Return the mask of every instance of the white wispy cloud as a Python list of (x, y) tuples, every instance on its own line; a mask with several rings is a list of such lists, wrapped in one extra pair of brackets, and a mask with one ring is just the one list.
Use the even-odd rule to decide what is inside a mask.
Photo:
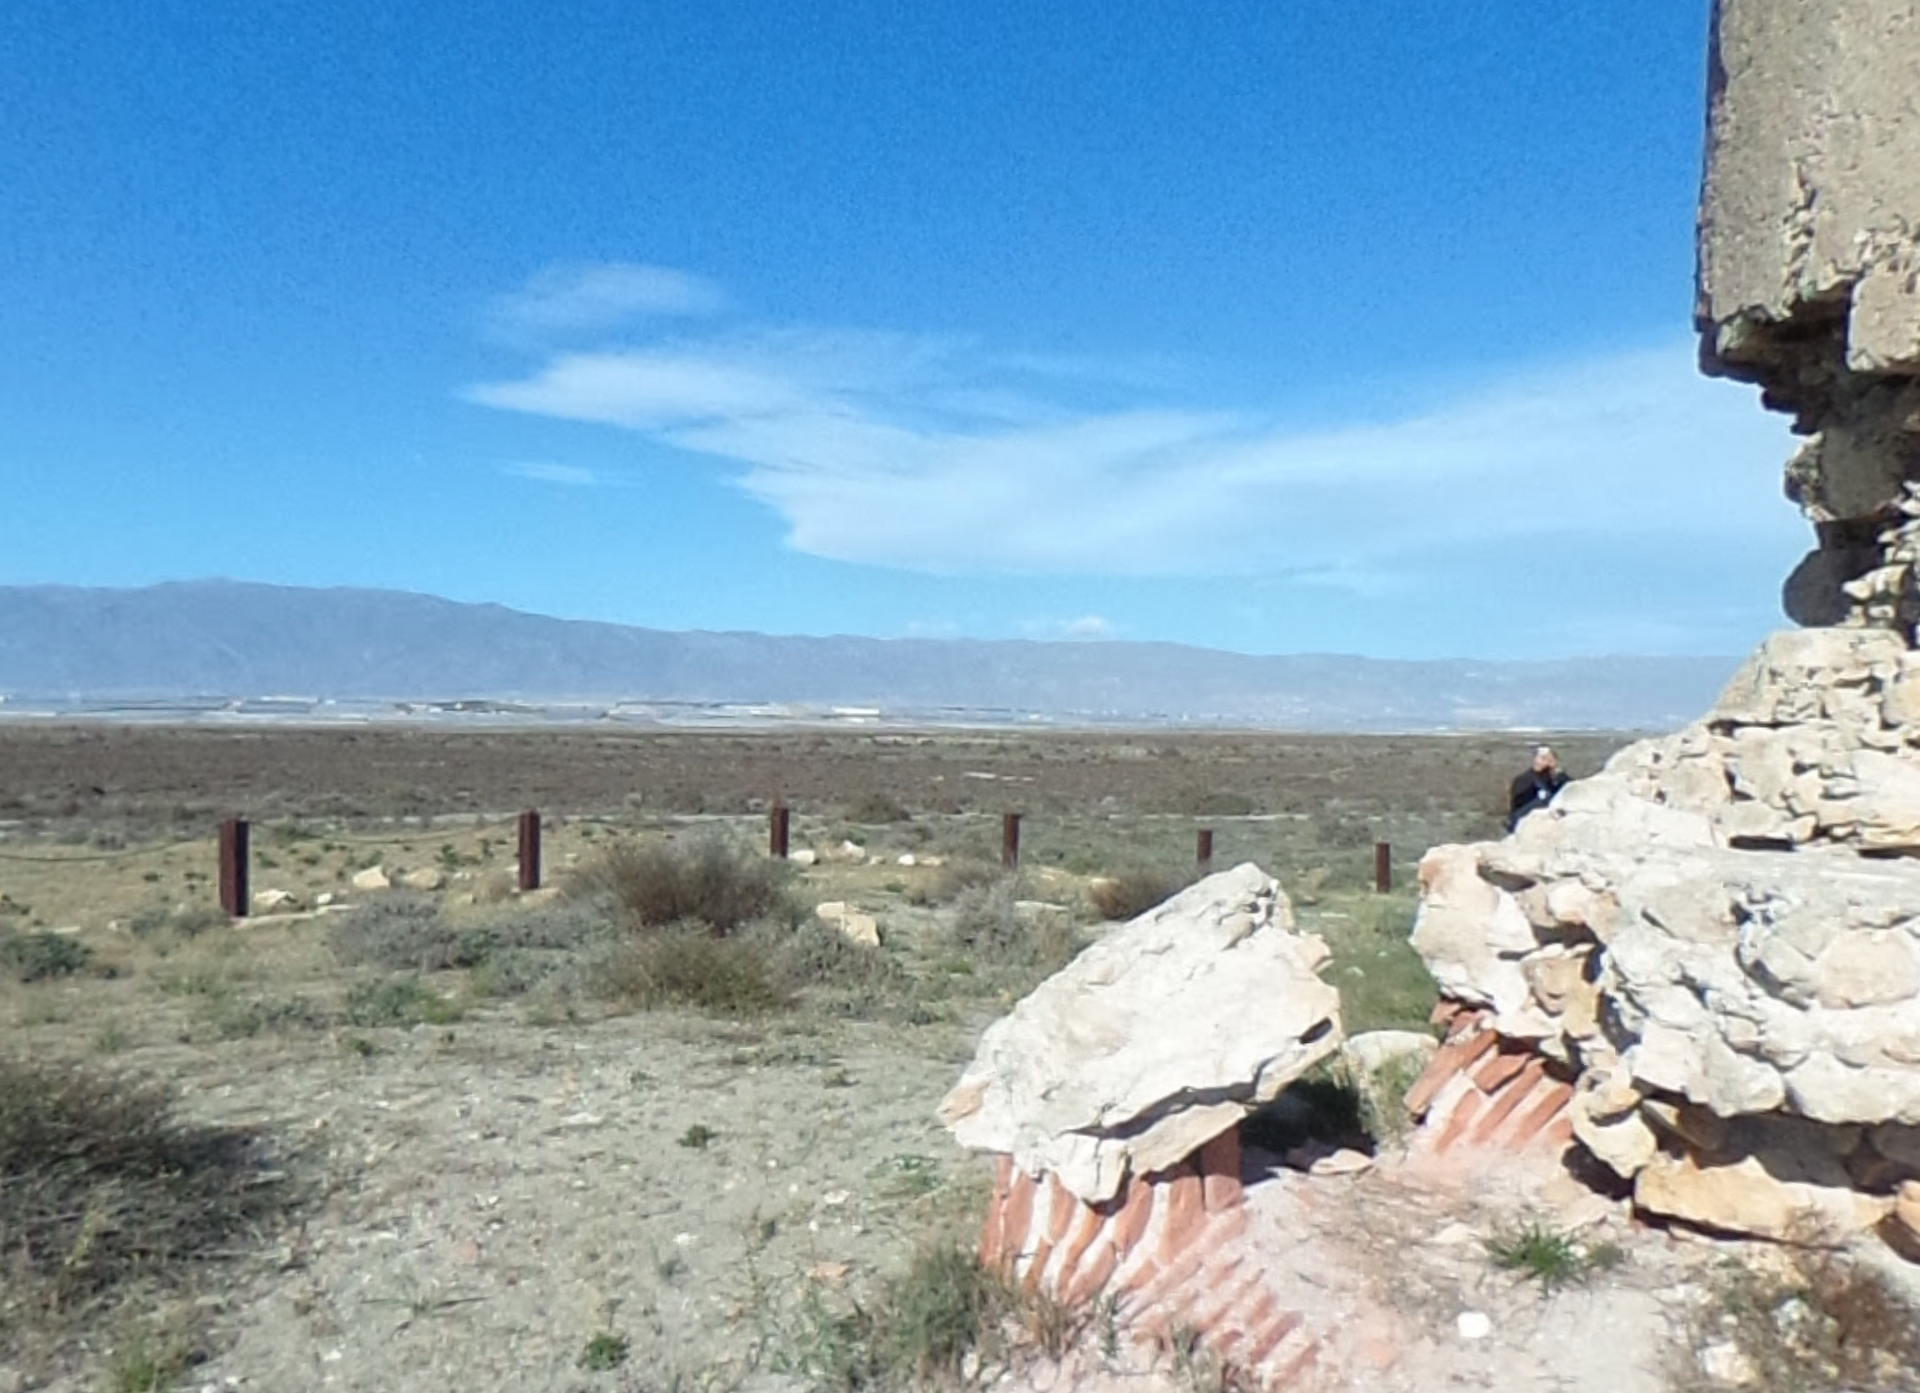
[(540, 461), (516, 461), (500, 466), (500, 472), (509, 476), (537, 482), (575, 487), (591, 487), (602, 482), (595, 472), (585, 467)]
[(469, 386), (467, 398), (494, 407), (617, 426), (734, 465), (733, 483), (783, 516), (792, 548), (822, 557), (931, 572), (1143, 576), (1269, 574), (1380, 596), (1408, 583), (1419, 557), (1467, 548), (1512, 549), (1517, 567), (1549, 563), (1561, 541), (1673, 535), (1724, 543), (1760, 538), (1772, 546), (1798, 525), (1772, 482), (1788, 449), (1783, 426), (1760, 409), (1751, 390), (1701, 379), (1686, 340), (1503, 373), (1456, 397), (1400, 419), (1308, 430), (1279, 426), (1269, 403), (1195, 406), (1181, 383), (1104, 382), (1100, 407), (1084, 407), (1086, 366), (995, 352), (967, 338), (792, 329), (726, 330), (700, 337), (650, 340), (588, 353), (555, 353), (523, 377)]
[(495, 331), (509, 338), (551, 339), (605, 333), (644, 317), (710, 316), (726, 306), (726, 297), (717, 285), (696, 275), (666, 267), (632, 263), (562, 263), (541, 269), (517, 290), (497, 297), (489, 307), (489, 319)]

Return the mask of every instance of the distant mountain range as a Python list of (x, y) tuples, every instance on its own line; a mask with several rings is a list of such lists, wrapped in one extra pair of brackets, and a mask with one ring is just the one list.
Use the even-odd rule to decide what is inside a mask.
[(0, 695), (145, 698), (287, 694), (340, 699), (721, 703), (811, 708), (862, 706), (902, 720), (974, 711), (1030, 714), (1064, 723), (1211, 722), (1321, 731), (1523, 728), (1653, 730), (1680, 725), (1705, 711), (1737, 663), (1732, 657), (1618, 657), (1527, 662), (1404, 661), (1330, 655), (1251, 656), (1166, 643), (998, 641), (777, 636), (740, 632), (675, 632), (560, 619), (409, 593), (360, 589), (304, 589), (225, 581), (194, 581), (140, 588), (0, 587)]

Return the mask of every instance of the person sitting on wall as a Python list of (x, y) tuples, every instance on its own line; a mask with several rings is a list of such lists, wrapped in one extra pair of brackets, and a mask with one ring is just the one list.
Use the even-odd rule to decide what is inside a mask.
[(1509, 813), (1506, 824), (1509, 831), (1516, 830), (1519, 823), (1526, 814), (1546, 805), (1570, 780), (1560, 768), (1555, 751), (1544, 745), (1536, 749), (1529, 769), (1516, 776), (1511, 785)]

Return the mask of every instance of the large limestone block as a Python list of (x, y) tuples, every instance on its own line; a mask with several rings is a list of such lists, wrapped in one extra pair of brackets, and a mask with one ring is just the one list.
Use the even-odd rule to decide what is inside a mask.
[(1265, 1103), (1314, 1064), (1338, 1050), (1341, 1040), (1338, 992), (1317, 976), (1328, 955), (1318, 937), (1293, 933), (1291, 908), (1278, 883), (1250, 863), (1204, 879), (1090, 947), (986, 1030), (974, 1060), (938, 1112), (964, 1147), (1008, 1154), (1028, 1173), (1050, 1171), (1080, 1199), (1094, 1204), (1114, 1197), (1129, 1175), (1170, 1167)]
[(1920, 756), (1898, 756), (1876, 750), (1864, 749), (1854, 752), (1850, 768), (1852, 792), (1846, 809), (1825, 813), (1825, 819), (1837, 824), (1843, 818), (1856, 829), (1855, 839), (1861, 847), (1885, 850), (1920, 849)]
[(1698, 314), (1710, 365), (1745, 375), (1789, 352), (1797, 322), (1837, 319), (1849, 367), (1858, 372), (1920, 371), (1920, 293), (1912, 275), (1912, 230), (1920, 223), (1920, 113), (1911, 96), (1920, 86), (1920, 16), (1911, 0), (1719, 0), (1710, 95), (1708, 165), (1700, 213)]
[(1798, 1242), (1839, 1241), (1873, 1227), (1888, 1211), (1891, 1201), (1854, 1191), (1842, 1166), (1823, 1168), (1817, 1181), (1794, 1168), (1780, 1166), (1777, 1158), (1747, 1156), (1725, 1161), (1704, 1160), (1693, 1155), (1661, 1153), (1635, 1175), (1634, 1203), (1643, 1210), (1724, 1231)]
[[(1841, 696), (1891, 682), (1902, 670), (1907, 651), (1898, 634), (1883, 629), (1823, 628), (1781, 631), (1768, 635), (1727, 683), (1707, 720), (1713, 724), (1731, 726), (1787, 726), (1832, 718), (1834, 710), (1855, 711)], [(1862, 698), (1856, 713), (1864, 716), (1875, 709)]]
[(1528, 1010), (1533, 994), (1522, 960), (1540, 946), (1529, 920), (1513, 895), (1481, 876), (1479, 855), (1474, 847), (1452, 845), (1430, 849), (1419, 865), (1421, 900), (1412, 934), (1412, 945), (1424, 960), (1443, 994), (1453, 1000), (1491, 1006), (1502, 1018), (1517, 1018)]
[(1860, 1128), (1823, 1126), (1791, 1117), (1760, 1117), (1721, 1121), (1690, 1108), (1669, 1109), (1650, 1103), (1644, 1107), (1654, 1113), (1671, 1112), (1668, 1144), (1635, 1176), (1635, 1201), (1644, 1209), (1721, 1229), (1775, 1239), (1814, 1241), (1843, 1238), (1871, 1227), (1888, 1213), (1889, 1197), (1858, 1190), (1849, 1163), (1861, 1144)]
[(1731, 1116), (1778, 1109), (1827, 1123), (1920, 1122), (1920, 868), (1906, 861), (1868, 863), (1837, 847), (1782, 854), (1726, 851), (1694, 855), (1683, 864), (1661, 856), (1619, 870), (1623, 923), (1609, 945), (1601, 979), (1615, 1036), (1637, 1080)]

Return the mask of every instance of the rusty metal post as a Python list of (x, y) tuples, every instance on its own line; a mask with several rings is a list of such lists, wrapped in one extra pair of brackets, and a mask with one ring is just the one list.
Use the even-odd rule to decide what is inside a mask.
[(1205, 876), (1211, 873), (1214, 851), (1214, 834), (1211, 828), (1201, 828), (1196, 832), (1196, 863), (1199, 874)]
[(769, 848), (771, 856), (778, 859), (788, 859), (790, 844), (790, 809), (782, 802), (776, 801), (770, 809), (769, 822)]
[(530, 809), (520, 813), (518, 820), (518, 888), (522, 893), (539, 889), (541, 882), (541, 818), (538, 811)]
[(247, 916), (250, 904), (249, 891), (249, 823), (244, 819), (230, 818), (219, 825), (218, 842), (219, 860), (218, 885), (221, 907), (230, 918), (239, 919)]
[(1014, 812), (1008, 812), (1003, 815), (1002, 861), (1004, 868), (1011, 870), (1018, 868), (1020, 856), (1020, 834), (1021, 814)]
[(1375, 855), (1375, 888), (1377, 893), (1388, 893), (1392, 890), (1391, 846), (1385, 842), (1376, 842), (1374, 849)]

